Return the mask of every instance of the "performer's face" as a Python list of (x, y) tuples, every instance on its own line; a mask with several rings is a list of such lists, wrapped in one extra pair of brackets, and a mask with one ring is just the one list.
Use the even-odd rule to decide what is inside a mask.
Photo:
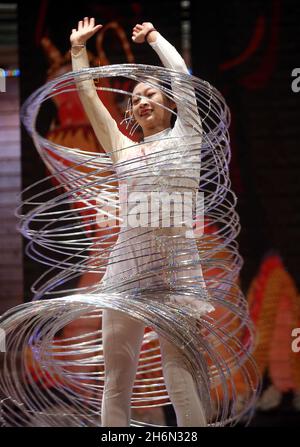
[[(134, 118), (142, 128), (145, 136), (146, 136), (152, 133), (158, 132), (166, 128), (170, 127), (171, 117), (171, 111), (164, 109), (161, 105), (170, 109), (175, 109), (175, 103), (168, 98), (161, 92), (159, 88), (153, 87), (143, 83), (138, 83), (135, 87), (132, 94), (132, 110)], [(144, 96), (142, 98), (138, 96), (138, 95)]]

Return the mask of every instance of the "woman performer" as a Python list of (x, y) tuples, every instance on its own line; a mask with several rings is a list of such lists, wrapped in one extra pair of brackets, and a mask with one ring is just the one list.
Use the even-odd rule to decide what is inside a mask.
[[(136, 143), (122, 133), (98, 96), (93, 80), (79, 81), (77, 85), (79, 96), (96, 135), (105, 151), (110, 155), (117, 173), (122, 173), (122, 164), (135, 153), (132, 163), (143, 163), (147, 169), (146, 161), (142, 161), (146, 148), (155, 153), (160, 146), (160, 139), (186, 137), (194, 132), (186, 121), (186, 107), (191, 108), (193, 113), (198, 119), (198, 135), (201, 134), (201, 123), (193, 90), (188, 92), (187, 104), (185, 108), (180, 101), (176, 102), (176, 83), (171, 80), (175, 101), (164, 95), (158, 85), (150, 85), (146, 83), (136, 83), (132, 93), (131, 111), (133, 119), (142, 127), (145, 145)], [(142, 322), (138, 321), (119, 311), (105, 309), (102, 317), (103, 351), (105, 366), (105, 383), (102, 404), (102, 426), (129, 426), (131, 417), (130, 408), (131, 398), (145, 326)], [(145, 229), (139, 228), (140, 233), (136, 236), (134, 244), (129, 241), (130, 230), (121, 228), (120, 234), (113, 250), (114, 262), (109, 265), (101, 283), (107, 289), (121, 291), (135, 290), (146, 291), (152, 286), (163, 286), (167, 290), (176, 287), (180, 280), (162, 273), (163, 267), (159, 262), (166, 255), (167, 247), (163, 253), (157, 253), (157, 246), (144, 244), (149, 241), (149, 228), (145, 239)], [(194, 381), (184, 361), (184, 356), (181, 350), (159, 335), (164, 378), (169, 396), (175, 410), (178, 426), (207, 426), (204, 407), (201, 401)], [(184, 61), (177, 51), (150, 23), (136, 24), (133, 29), (132, 40), (136, 43), (148, 42), (158, 55), (166, 68), (188, 74), (188, 70)], [(86, 17), (72, 31), (70, 38), (73, 69), (74, 71), (89, 67), (89, 63), (85, 46), (87, 40), (101, 29), (102, 25), (95, 25), (95, 19)], [(165, 236), (178, 237), (186, 243), (192, 244), (196, 260), (198, 255), (197, 248), (194, 240), (185, 238), (186, 228), (178, 228), (153, 229), (153, 234), (159, 230)], [(143, 277), (144, 269), (150, 265), (158, 267), (151, 279)], [(129, 268), (131, 280), (131, 288), (122, 288), (122, 279)], [(204, 301), (198, 303), (204, 313), (213, 310), (212, 306)], [(177, 120), (171, 129), (171, 116), (176, 106)], [(195, 165), (195, 172), (200, 176), (200, 159)], [(198, 271), (198, 285), (203, 281), (202, 272)], [(185, 271), (194, 275), (194, 271), (190, 269)], [(150, 170), (147, 179), (152, 179)]]

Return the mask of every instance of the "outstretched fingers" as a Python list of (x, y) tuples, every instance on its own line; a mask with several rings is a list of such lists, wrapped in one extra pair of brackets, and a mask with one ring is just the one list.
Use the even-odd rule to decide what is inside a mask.
[[(83, 20), (78, 21), (78, 28), (73, 28), (72, 30), (72, 34), (73, 34), (77, 33), (77, 37), (81, 39), (83, 38), (86, 40), (88, 39), (103, 27), (103, 25), (99, 24), (95, 26), (95, 18), (84, 17)], [(72, 38), (75, 38), (74, 34)]]
[(99, 24), (95, 26), (95, 19), (94, 17), (90, 18), (89, 17), (85, 17), (84, 20), (84, 27), (86, 27), (90, 29), (91, 31), (95, 32), (102, 28), (104, 26), (100, 24)]
[(100, 24), (96, 25), (94, 28), (93, 26), (93, 31), (95, 32), (99, 30), (104, 26)]

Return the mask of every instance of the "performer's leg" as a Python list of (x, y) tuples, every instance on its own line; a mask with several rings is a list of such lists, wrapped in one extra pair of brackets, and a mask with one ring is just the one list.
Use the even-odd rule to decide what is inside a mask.
[(177, 421), (177, 425), (181, 427), (186, 427), (190, 426), (199, 427), (207, 426), (207, 424), (204, 410), (197, 391), (193, 378), (186, 365), (185, 366), (184, 356), (177, 347), (162, 337), (159, 337), (161, 350), (163, 372), (168, 393), (176, 414)]
[(130, 426), (130, 404), (133, 386), (136, 374), (140, 350), (144, 332), (144, 324), (129, 317), (123, 312), (112, 310), (104, 310), (102, 320), (103, 350), (105, 369), (105, 380), (102, 403), (102, 426), (115, 427)]

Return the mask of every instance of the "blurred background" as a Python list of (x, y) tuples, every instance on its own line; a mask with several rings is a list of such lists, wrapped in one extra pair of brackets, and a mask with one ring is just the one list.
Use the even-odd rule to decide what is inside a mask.
[[(0, 67), (2, 71), (0, 99), (0, 248), (0, 315), (11, 307), (33, 298), (32, 285), (46, 268), (25, 255), (25, 244), (17, 230), (14, 210), (17, 204), (17, 192), (49, 174), (19, 119), (19, 107), (29, 95), (48, 80), (70, 70), (69, 34), (83, 16), (96, 17), (96, 22), (107, 25), (101, 39), (92, 38), (88, 45), (91, 66), (129, 62), (158, 65), (159, 60), (149, 45), (134, 45), (131, 40), (131, 29), (137, 23), (149, 21), (181, 52), (192, 74), (210, 82), (223, 94), (231, 110), (232, 120), (230, 130), (232, 153), (230, 168), (232, 187), (238, 198), (237, 208), (242, 227), (238, 240), (244, 263), (240, 276), (240, 285), (249, 302), (250, 312), (257, 331), (257, 341), (254, 355), (264, 379), (263, 392), (258, 402), (251, 426), (295, 426), (300, 424), (300, 342), (296, 340), (295, 329), (300, 327), (300, 232), (299, 183), (300, 161), (300, 82), (297, 78), (300, 74), (300, 2), (295, 0), (228, 0), (224, 2), (191, 0), (155, 1), (86, 1), (82, 4), (60, 1), (37, 0), (29, 2), (0, 2)], [(62, 95), (42, 108), (38, 123), (40, 132), (52, 140), (70, 147), (80, 146), (96, 152), (101, 151), (75, 94), (66, 99)], [(121, 119), (122, 99), (117, 97), (107, 104), (116, 119)], [(171, 407), (156, 417), (163, 422), (172, 423), (174, 416)], [(69, 336), (83, 329), (72, 323), (65, 331)], [(84, 274), (79, 283), (85, 284), (94, 279)], [(110, 85), (118, 88), (117, 79)]]

